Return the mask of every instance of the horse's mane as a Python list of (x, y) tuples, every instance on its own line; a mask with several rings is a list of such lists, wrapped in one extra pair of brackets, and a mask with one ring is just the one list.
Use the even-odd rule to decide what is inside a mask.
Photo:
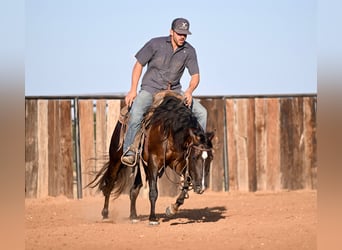
[(158, 105), (152, 105), (150, 109), (145, 113), (143, 122), (146, 128), (153, 126), (160, 126), (163, 133), (163, 137), (166, 138), (171, 135), (174, 139), (174, 140), (181, 148), (185, 140), (189, 134), (188, 128), (192, 128), (198, 130), (202, 130), (196, 118), (190, 108), (186, 107), (182, 99), (176, 96), (172, 95), (164, 95), (162, 102)]

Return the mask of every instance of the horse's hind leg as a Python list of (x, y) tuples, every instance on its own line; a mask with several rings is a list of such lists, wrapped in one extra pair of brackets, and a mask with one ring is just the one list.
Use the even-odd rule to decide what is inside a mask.
[(110, 194), (106, 194), (105, 197), (104, 207), (103, 208), (101, 214), (102, 214), (103, 220), (108, 219), (108, 215), (109, 211), (108, 210), (109, 204), (109, 200)]
[(109, 201), (111, 193), (114, 187), (114, 180), (111, 178), (109, 178), (107, 186), (102, 190), (102, 192), (105, 198), (104, 202), (104, 206), (101, 213), (104, 220), (107, 219), (108, 219), (109, 209), (108, 211), (109, 205)]
[(140, 173), (140, 169), (138, 167), (138, 171), (135, 178), (134, 183), (130, 190), (130, 220), (134, 223), (138, 221), (138, 219), (136, 209), (136, 200), (140, 190), (142, 186), (142, 181)]
[(112, 165), (112, 162), (108, 167), (107, 171), (104, 176), (104, 181), (102, 182), (106, 184), (101, 188), (104, 198), (105, 196), (104, 205), (101, 213), (104, 220), (107, 219), (108, 219), (109, 209), (109, 201), (111, 194), (111, 193), (114, 188), (116, 179), (117, 179), (118, 166), (116, 165)]

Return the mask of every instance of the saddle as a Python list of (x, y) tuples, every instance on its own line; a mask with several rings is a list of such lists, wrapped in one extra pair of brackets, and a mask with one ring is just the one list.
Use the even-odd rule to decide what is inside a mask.
[[(136, 159), (138, 159), (139, 154), (144, 144), (144, 139), (145, 129), (148, 125), (151, 118), (152, 117), (154, 108), (158, 107), (163, 101), (166, 96), (173, 96), (177, 98), (182, 101), (184, 98), (182, 95), (176, 92), (170, 90), (167, 90), (159, 92), (153, 96), (153, 101), (148, 111), (145, 115), (142, 121), (140, 128), (135, 136), (135, 138), (132, 145), (131, 145), (129, 149), (136, 153)], [(119, 122), (122, 124), (120, 132), (119, 149), (123, 146), (123, 142), (127, 131), (127, 126), (130, 115), (129, 110), (127, 106), (125, 106), (120, 110)]]

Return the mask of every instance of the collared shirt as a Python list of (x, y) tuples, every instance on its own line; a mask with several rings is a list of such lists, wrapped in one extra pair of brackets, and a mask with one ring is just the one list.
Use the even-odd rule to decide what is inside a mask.
[(171, 36), (166, 37), (160, 37), (154, 38), (149, 41), (139, 50), (135, 56), (139, 63), (144, 66), (147, 64), (147, 69), (142, 79), (141, 89), (142, 89), (154, 94), (169, 87), (173, 90), (177, 91), (181, 91), (181, 85), (180, 80), (186, 67), (190, 75), (193, 75), (199, 73), (196, 51), (189, 43), (185, 41), (184, 45), (180, 47), (175, 51), (173, 51), (171, 40)]

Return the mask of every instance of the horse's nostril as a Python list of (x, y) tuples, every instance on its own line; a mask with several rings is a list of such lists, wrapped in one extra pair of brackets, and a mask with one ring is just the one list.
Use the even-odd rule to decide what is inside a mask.
[(202, 192), (202, 188), (201, 185), (196, 185), (195, 192), (199, 194)]

